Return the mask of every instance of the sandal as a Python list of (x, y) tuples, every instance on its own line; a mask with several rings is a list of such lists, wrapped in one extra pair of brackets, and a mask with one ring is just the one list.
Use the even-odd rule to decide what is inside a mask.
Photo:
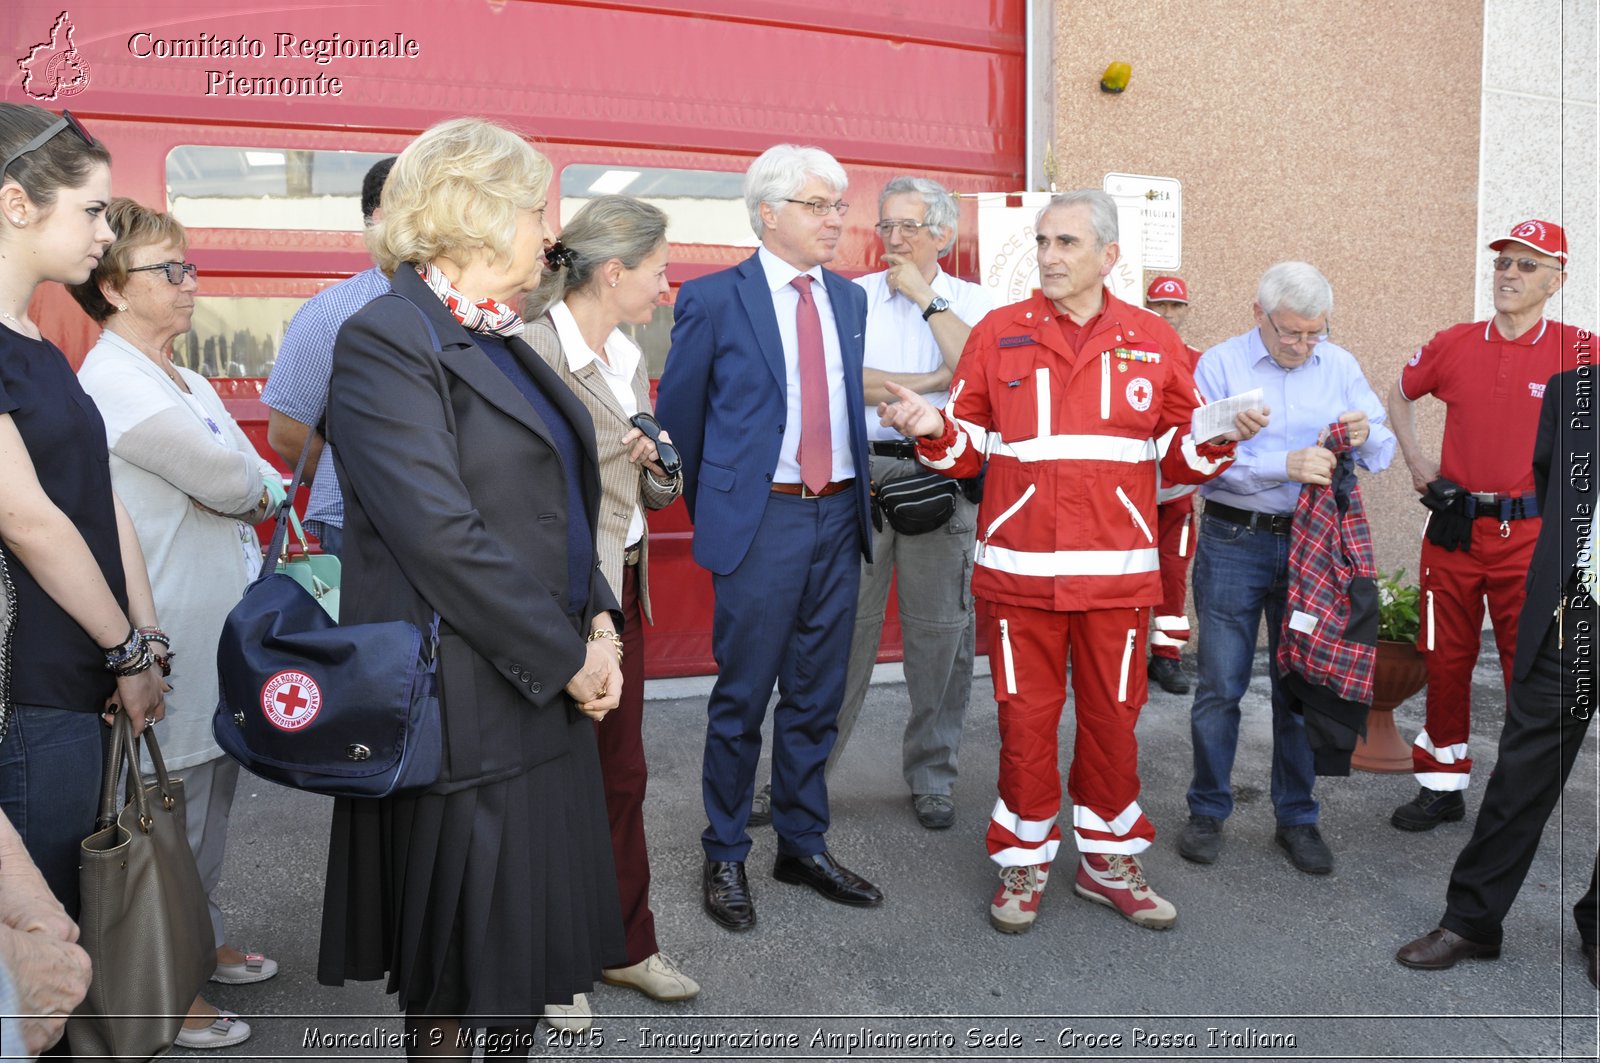
[(241, 1043), (251, 1037), (250, 1025), (234, 1013), (219, 1009), (216, 1018), (209, 1026), (199, 1029), (181, 1028), (175, 1042), (176, 1046), (194, 1049), (213, 1049), (229, 1047)]
[(248, 954), (242, 963), (226, 964), (218, 963), (215, 971), (210, 977), (211, 981), (231, 985), (248, 984), (264, 981), (275, 976), (278, 971), (277, 962), (260, 954)]

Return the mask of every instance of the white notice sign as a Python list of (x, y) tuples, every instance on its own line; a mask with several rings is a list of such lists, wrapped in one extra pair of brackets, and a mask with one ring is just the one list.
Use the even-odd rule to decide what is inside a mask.
[(1181, 266), (1181, 184), (1176, 178), (1110, 173), (1104, 179), (1103, 189), (1121, 202), (1137, 199), (1140, 203), (1140, 214), (1143, 222), (1142, 243), (1142, 267), (1151, 270), (1179, 270)]

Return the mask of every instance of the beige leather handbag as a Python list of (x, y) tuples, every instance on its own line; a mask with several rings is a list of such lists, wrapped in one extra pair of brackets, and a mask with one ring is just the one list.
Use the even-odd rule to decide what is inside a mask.
[[(105, 767), (97, 829), (80, 844), (80, 944), (92, 958), (93, 972), (87, 996), (68, 1022), (68, 1036), (74, 1055), (134, 1063), (164, 1054), (171, 1046), (194, 999), (216, 967), (213, 934), (195, 860), (187, 841), (182, 780), (169, 778), (152, 729), (134, 737), (127, 715), (118, 713)], [(157, 780), (149, 786), (141, 785), (139, 744), (141, 736), (149, 752)], [(126, 803), (117, 811), (118, 781), (126, 768)]]

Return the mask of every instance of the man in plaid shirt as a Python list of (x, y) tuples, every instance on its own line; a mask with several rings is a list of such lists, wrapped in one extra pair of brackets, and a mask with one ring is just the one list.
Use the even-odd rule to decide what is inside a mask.
[[(1193, 863), (1212, 864), (1221, 850), (1223, 822), (1232, 811), (1231, 773), (1237, 746), (1241, 699), (1249, 685), (1262, 613), (1267, 621), (1269, 661), (1275, 659), (1285, 616), (1290, 533), (1302, 483), (1329, 485), (1336, 464), (1333, 452), (1317, 444), (1331, 422), (1346, 428), (1358, 464), (1374, 472), (1386, 468), (1394, 454), (1395, 436), (1384, 426), (1385, 412), (1352, 354), (1328, 341), (1333, 295), (1326, 277), (1306, 262), (1280, 262), (1261, 278), (1253, 312), (1257, 327), (1204, 352), (1194, 375), (1201, 394), (1216, 399), (1260, 388), (1272, 418), (1265, 430), (1239, 446), (1235, 463), (1199, 490), (1203, 502), (1193, 580), (1199, 631), (1198, 686), (1191, 712), (1194, 774), (1187, 796), (1191, 817), (1179, 840), (1179, 853)], [(1270, 666), (1273, 724), (1272, 798), (1277, 822), (1276, 840), (1299, 870), (1319, 875), (1332, 870), (1333, 858), (1317, 827), (1318, 806), (1311, 794), (1315, 771), (1303, 719), (1290, 709), (1275, 668)]]

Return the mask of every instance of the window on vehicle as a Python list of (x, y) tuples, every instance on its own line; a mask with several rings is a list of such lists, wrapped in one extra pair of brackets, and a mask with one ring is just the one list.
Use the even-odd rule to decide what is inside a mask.
[(742, 193), (743, 173), (684, 169), (574, 164), (563, 168), (560, 180), (560, 221), (564, 227), (588, 200), (604, 194), (625, 194), (653, 204), (665, 212), (669, 218), (668, 237), (672, 243), (754, 247), (758, 242), (750, 224)]
[(179, 146), (168, 153), (166, 171), (169, 209), (185, 226), (201, 228), (361, 231), (360, 192), (366, 172), (389, 153), (301, 149), (210, 146)]
[(281, 341), (289, 321), (305, 301), (299, 298), (207, 296), (197, 298), (191, 330), (176, 340), (173, 349), (174, 362), (208, 377), (264, 377), (270, 374)]

